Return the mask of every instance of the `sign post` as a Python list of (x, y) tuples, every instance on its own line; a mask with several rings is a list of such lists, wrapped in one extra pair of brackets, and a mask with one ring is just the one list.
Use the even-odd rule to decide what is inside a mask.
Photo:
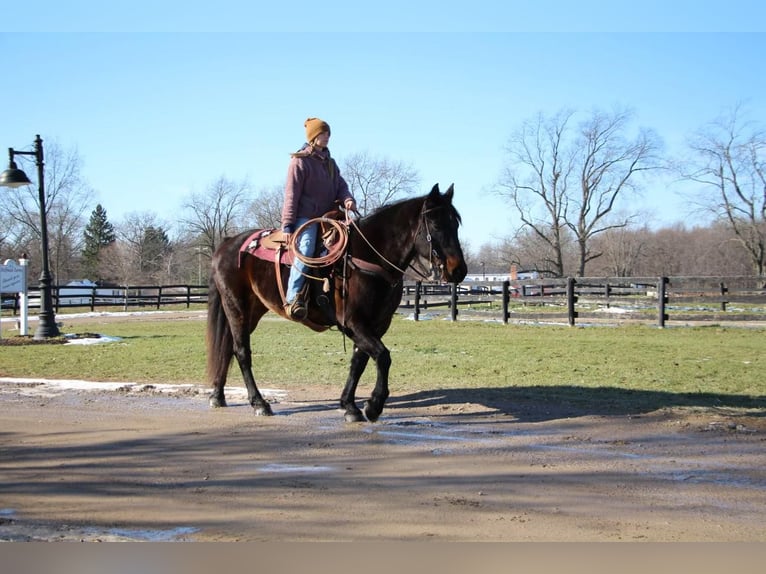
[(19, 327), (20, 335), (26, 336), (28, 328), (28, 310), (27, 287), (27, 271), (28, 259), (25, 257), (21, 257), (19, 264), (10, 259), (6, 260), (0, 267), (0, 293), (19, 293), (20, 297), (20, 320)]

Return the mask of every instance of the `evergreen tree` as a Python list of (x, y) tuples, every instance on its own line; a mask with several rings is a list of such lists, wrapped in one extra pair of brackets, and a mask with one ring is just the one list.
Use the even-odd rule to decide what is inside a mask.
[(95, 280), (102, 279), (99, 275), (99, 269), (100, 257), (102, 249), (112, 244), (116, 241), (116, 237), (113, 225), (108, 220), (106, 210), (99, 203), (91, 214), (89, 221), (84, 231), (84, 246), (82, 254), (83, 260), (83, 269), (88, 278)]
[(146, 276), (156, 280), (163, 267), (164, 261), (171, 250), (171, 244), (166, 232), (162, 227), (148, 226), (144, 231), (140, 246), (140, 269)]

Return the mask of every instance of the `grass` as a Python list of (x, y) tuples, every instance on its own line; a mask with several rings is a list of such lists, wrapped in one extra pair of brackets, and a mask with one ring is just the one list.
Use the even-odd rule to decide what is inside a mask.
[[(558, 399), (584, 404), (598, 394), (600, 401), (631, 401), (656, 403), (664, 397), (695, 397), (694, 403), (714, 404), (766, 408), (766, 384), (763, 376), (766, 360), (762, 352), (765, 330), (715, 326), (659, 329), (651, 326), (587, 327), (504, 325), (493, 322), (436, 320), (415, 322), (397, 316), (384, 340), (392, 354), (391, 387), (394, 394), (454, 389), (473, 389), (487, 394), (510, 393), (516, 399), (554, 396)], [(119, 342), (95, 345), (34, 345), (0, 346), (0, 377), (35, 377), (156, 383), (205, 383), (204, 320), (107, 321), (67, 323), (64, 318), (64, 333), (98, 333), (122, 338)], [(286, 320), (264, 320), (252, 337), (255, 376), (261, 386), (324, 385), (339, 392), (346, 378), (352, 344), (335, 330), (318, 334)], [(371, 365), (363, 377), (359, 392), (374, 385), (374, 369)], [(232, 385), (242, 386), (240, 373), (233, 363), (230, 375)]]

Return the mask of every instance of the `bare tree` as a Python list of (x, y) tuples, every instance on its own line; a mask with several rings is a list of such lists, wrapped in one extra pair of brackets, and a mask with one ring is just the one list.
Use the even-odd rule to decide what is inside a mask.
[(138, 259), (134, 246), (124, 241), (119, 240), (103, 248), (103, 256), (99, 263), (99, 274), (108, 282), (120, 285), (125, 286), (139, 282), (137, 275), (137, 263)]
[(566, 128), (574, 112), (564, 110), (549, 120), (540, 113), (534, 121), (526, 121), (511, 137), (506, 147), (510, 159), (500, 182), (500, 195), (506, 196), (518, 212), (524, 228), (530, 230), (545, 247), (549, 254), (546, 258), (556, 276), (564, 276), (564, 234), (568, 200), (567, 186), (574, 168), (572, 154), (564, 149)]
[(639, 265), (644, 257), (651, 232), (648, 227), (644, 226), (638, 230), (625, 227), (610, 229), (601, 234), (594, 240), (595, 248), (603, 254), (599, 265), (591, 274), (613, 277), (627, 277), (636, 275)]
[(615, 217), (615, 209), (621, 196), (637, 188), (636, 177), (640, 172), (660, 168), (655, 154), (659, 147), (658, 138), (650, 130), (642, 130), (631, 140), (625, 137), (632, 114), (625, 111), (606, 113), (596, 111), (575, 129), (571, 128), (574, 112), (565, 110), (549, 118), (540, 113), (535, 120), (526, 122), (512, 135), (506, 148), (510, 160), (499, 183), (499, 194), (508, 198), (519, 214), (524, 227), (530, 229), (548, 248), (547, 260), (552, 273), (562, 277), (565, 272), (565, 256), (568, 240), (575, 241), (577, 248), (577, 274), (584, 275), (586, 263), (602, 255), (592, 249), (592, 239), (600, 233), (628, 225), (634, 216)]
[(281, 215), (284, 198), (284, 186), (275, 185), (270, 188), (261, 189), (257, 194), (255, 198), (246, 209), (245, 216), (248, 226), (261, 229), (277, 229), (281, 227)]
[[(55, 140), (46, 143), (44, 164), (46, 215), (48, 230), (50, 267), (55, 281), (60, 283), (72, 278), (73, 274), (78, 271), (81, 231), (84, 224), (83, 215), (93, 194), (92, 190), (81, 174), (82, 162), (77, 149), (63, 150)], [(41, 249), (40, 210), (38, 188), (36, 184), (8, 190), (6, 209), (16, 225), (29, 231), (35, 238), (35, 246), (27, 244), (26, 248), (31, 257), (30, 275), (39, 272), (41, 265), (39, 254)], [(24, 170), (31, 179), (36, 170)], [(28, 236), (22, 229), (14, 233), (19, 236)]]
[(701, 185), (699, 201), (719, 218), (726, 221), (739, 242), (749, 255), (753, 271), (758, 275), (763, 275), (766, 270), (766, 134), (762, 126), (746, 119), (741, 107), (737, 106), (732, 111), (700, 130), (689, 144), (693, 156), (684, 167), (684, 175), (687, 179)]
[(198, 238), (200, 247), (204, 248), (208, 254), (212, 254), (225, 237), (233, 235), (244, 227), (244, 212), (250, 201), (250, 184), (246, 181), (234, 182), (222, 176), (210, 184), (204, 193), (192, 193), (182, 206), (184, 211), (180, 221), (181, 225), (188, 234)]
[(567, 224), (576, 237), (579, 253), (578, 275), (584, 275), (587, 262), (599, 257), (601, 253), (590, 249), (591, 238), (606, 231), (626, 227), (633, 221), (637, 214), (613, 217), (618, 198), (626, 192), (637, 190), (636, 177), (639, 173), (661, 168), (657, 154), (660, 146), (658, 137), (651, 130), (641, 129), (636, 137), (631, 140), (624, 137), (632, 114), (625, 111), (618, 111), (610, 114), (595, 112), (590, 120), (582, 124), (578, 146), (580, 156), (578, 169), (579, 175), (579, 195), (572, 203), (574, 212), (568, 217)]
[(370, 213), (379, 207), (395, 199), (416, 193), (420, 179), (417, 171), (410, 165), (383, 157), (374, 157), (365, 152), (351, 155), (344, 160), (342, 174), (356, 200), (358, 209), (363, 216)]
[(113, 262), (99, 263), (99, 269), (102, 273), (106, 271), (117, 272), (119, 281), (123, 284), (146, 282), (157, 282), (170, 281), (172, 277), (171, 269), (173, 260), (173, 253), (165, 233), (169, 226), (166, 222), (161, 221), (155, 213), (150, 211), (128, 213), (115, 227), (118, 239), (119, 249), (113, 250), (126, 260), (117, 265)]

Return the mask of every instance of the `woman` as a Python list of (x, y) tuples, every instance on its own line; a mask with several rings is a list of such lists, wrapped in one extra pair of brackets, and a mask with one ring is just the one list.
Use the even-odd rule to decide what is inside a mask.
[[(334, 209), (337, 204), (343, 204), (346, 210), (356, 211), (356, 203), (327, 146), (331, 135), (330, 126), (323, 120), (311, 117), (304, 122), (307, 143), (297, 152), (292, 154), (288, 169), (282, 214), (282, 229), (288, 244), (294, 231), (311, 219), (319, 217)], [(287, 314), (291, 319), (302, 320), (307, 316), (304, 287), (306, 279), (303, 272), (308, 273), (306, 265), (296, 258), (291, 270), (285, 297)], [(318, 225), (314, 224), (305, 228), (296, 239), (295, 246), (301, 254), (311, 257), (315, 256)]]

